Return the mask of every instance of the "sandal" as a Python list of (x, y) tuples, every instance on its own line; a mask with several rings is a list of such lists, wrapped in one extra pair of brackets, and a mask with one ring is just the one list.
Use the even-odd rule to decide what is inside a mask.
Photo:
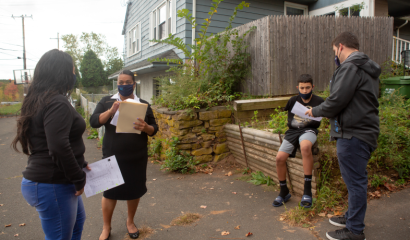
[(312, 206), (312, 197), (308, 195), (304, 195), (303, 194), (302, 199), (300, 203), (300, 206), (306, 208), (311, 208)]
[[(137, 239), (139, 236), (139, 229), (138, 231), (134, 233), (130, 233), (128, 230), (128, 228), (126, 224), (128, 234), (131, 239)], [(134, 222), (134, 226), (137, 228), (135, 224)]]
[(291, 196), (290, 192), (288, 195), (286, 195), (284, 199), (280, 196), (277, 197), (274, 201), (272, 205), (275, 207), (279, 207), (281, 206), (289, 200)]

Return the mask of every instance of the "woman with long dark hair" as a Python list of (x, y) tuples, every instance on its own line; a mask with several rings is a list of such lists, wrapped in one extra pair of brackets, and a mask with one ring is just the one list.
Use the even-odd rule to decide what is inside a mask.
[(99, 239), (104, 240), (109, 239), (111, 228), (111, 220), (117, 200), (126, 200), (128, 208), (126, 227), (130, 238), (135, 239), (139, 237), (139, 231), (134, 222), (134, 217), (141, 197), (147, 192), (146, 183), (146, 175), (148, 156), (147, 148), (148, 136), (155, 135), (158, 129), (151, 107), (148, 105), (147, 112), (144, 119), (136, 119), (133, 124), (134, 128), (141, 131), (141, 134), (123, 133), (116, 133), (116, 126), (110, 123), (112, 118), (116, 113), (121, 102), (127, 99), (132, 99), (138, 102), (147, 104), (148, 102), (139, 98), (134, 94), (136, 83), (133, 72), (124, 69), (119, 75), (117, 80), (118, 88), (118, 93), (112, 96), (105, 97), (98, 103), (94, 112), (90, 119), (90, 125), (94, 128), (98, 128), (104, 125), (106, 130), (103, 140), (102, 150), (104, 158), (115, 155), (119, 165), (125, 183), (117, 187), (108, 190), (104, 192), (102, 200), (102, 207), (104, 226)]
[(81, 196), (86, 180), (86, 175), (82, 168), (88, 167), (83, 155), (85, 148), (82, 137), (86, 127), (86, 123), (80, 114), (69, 104), (68, 97), (75, 85), (76, 79), (72, 57), (67, 53), (55, 49), (49, 51), (42, 56), (35, 68), (33, 79), (23, 103), (20, 116), (17, 121), (17, 134), (11, 145), (18, 152), (18, 142), (24, 154), (28, 155), (28, 163), (23, 174), (21, 189), (22, 193), (28, 204), (37, 208), (46, 240), (80, 240), (86, 216)]

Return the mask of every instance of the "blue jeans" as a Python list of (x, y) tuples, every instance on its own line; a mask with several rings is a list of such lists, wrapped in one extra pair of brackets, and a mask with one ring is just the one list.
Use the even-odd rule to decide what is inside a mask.
[(367, 205), (367, 190), (368, 180), (366, 167), (372, 151), (374, 150), (370, 145), (354, 137), (351, 139), (343, 139), (341, 138), (337, 139), (337, 152), (339, 165), (342, 176), (348, 190), (348, 210), (345, 214), (346, 220), (346, 227), (352, 232), (356, 234), (362, 233), (365, 226), (364, 221)]
[(54, 184), (34, 182), (23, 178), (21, 185), (22, 194), (26, 201), (38, 211), (45, 237), (46, 240), (80, 240), (81, 238), (83, 227), (86, 217), (84, 207), (81, 196), (75, 196), (76, 191), (73, 184)]

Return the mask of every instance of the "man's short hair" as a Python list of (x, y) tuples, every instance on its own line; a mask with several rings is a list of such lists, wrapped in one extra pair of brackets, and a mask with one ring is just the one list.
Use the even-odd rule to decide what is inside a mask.
[(332, 41), (332, 45), (338, 47), (340, 43), (346, 46), (347, 47), (359, 50), (359, 42), (357, 36), (350, 32), (344, 32), (340, 34)]
[(309, 74), (303, 74), (299, 76), (298, 81), (298, 86), (299, 84), (300, 83), (311, 83), (313, 87), (313, 80), (311, 75)]

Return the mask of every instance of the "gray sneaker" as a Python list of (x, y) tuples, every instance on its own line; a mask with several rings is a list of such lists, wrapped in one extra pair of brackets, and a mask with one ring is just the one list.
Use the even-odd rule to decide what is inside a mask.
[(347, 220), (344, 215), (340, 217), (335, 216), (329, 219), (329, 221), (332, 225), (342, 227), (346, 227), (346, 220)]
[(349, 230), (346, 228), (345, 228), (331, 232), (327, 232), (326, 235), (329, 240), (366, 240), (365, 237), (364, 233), (357, 235), (353, 233)]

